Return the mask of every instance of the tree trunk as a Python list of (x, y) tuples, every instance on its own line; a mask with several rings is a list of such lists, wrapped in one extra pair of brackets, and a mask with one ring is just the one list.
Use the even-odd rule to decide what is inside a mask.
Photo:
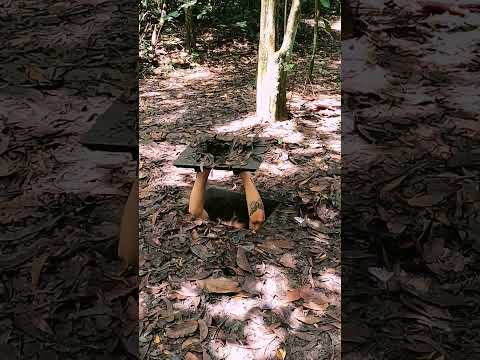
[(315, 0), (315, 20), (314, 29), (313, 46), (312, 53), (309, 65), (308, 74), (308, 79), (312, 81), (314, 67), (317, 45), (318, 32), (319, 12), (319, 0)]
[(353, 15), (351, 7), (351, 1), (349, 0), (343, 0), (341, 4), (341, 17), (342, 21), (341, 32), (341, 36), (343, 40), (349, 39), (353, 37), (354, 35), (354, 22)]
[(185, 13), (185, 47), (186, 51), (190, 54), (195, 45), (194, 43), (193, 24), (193, 7), (189, 6), (184, 9)]
[(277, 6), (277, 0), (262, 0), (261, 5), (260, 32), (257, 78), (256, 113), (257, 117), (264, 121), (272, 121), (286, 120), (288, 116), (286, 104), (287, 74), (285, 67), (289, 62), (291, 56), (300, 17), (300, 12), (301, 0), (293, 0), (292, 3), (285, 33), (280, 48), (276, 51), (275, 47), (276, 29), (276, 23), (275, 10)]

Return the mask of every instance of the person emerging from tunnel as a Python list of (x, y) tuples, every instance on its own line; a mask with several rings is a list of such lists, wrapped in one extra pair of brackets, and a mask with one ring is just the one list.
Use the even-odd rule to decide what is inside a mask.
[[(244, 186), (249, 218), (249, 228), (255, 232), (259, 231), (265, 221), (265, 211), (263, 203), (259, 193), (254, 184), (250, 172), (246, 171), (239, 172), (239, 174)], [(189, 205), (189, 213), (196, 219), (208, 220), (209, 215), (205, 209), (205, 193), (208, 179), (211, 169), (205, 169), (205, 170), (197, 172), (196, 179), (190, 196)]]

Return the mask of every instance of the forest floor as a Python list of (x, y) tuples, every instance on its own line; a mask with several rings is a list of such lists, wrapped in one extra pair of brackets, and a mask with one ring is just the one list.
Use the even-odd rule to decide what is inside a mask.
[[(307, 54), (295, 53), (295, 68), (289, 78), (288, 102), (290, 118), (282, 123), (258, 122), (255, 117), (256, 44), (238, 37), (205, 31), (198, 41), (199, 55), (194, 61), (181, 51), (181, 40), (172, 35), (162, 37), (157, 52), (160, 66), (140, 83), (140, 160), (139, 167), (140, 189), (140, 348), (143, 359), (297, 359), (340, 359), (340, 181), (340, 50), (339, 33), (321, 43), (313, 82), (306, 82)], [(195, 178), (194, 170), (174, 168), (173, 161), (198, 134), (214, 134), (257, 135), (268, 142), (268, 151), (254, 178), (260, 193), (282, 202), (267, 220), (261, 232), (255, 234), (247, 229), (239, 229), (214, 221), (192, 221), (187, 213), (188, 197)], [(235, 191), (241, 191), (241, 182), (230, 172), (213, 170), (208, 185)]]
[(89, 150), (79, 142), (93, 125), (98, 114), (102, 114), (125, 89), (125, 85), (135, 84), (137, 49), (131, 45), (137, 43), (136, 26), (137, 9), (132, 1), (81, 2), (65, 5), (59, 3), (30, 1), (3, 2), (1, 17), (3, 30), (0, 35), (4, 47), (0, 59), (0, 216), (0, 359), (131, 359), (138, 351), (137, 311), (136, 290), (138, 277), (136, 269), (127, 269), (116, 257), (119, 219), (132, 182), (136, 175), (136, 163), (128, 153), (109, 153)]
[(342, 60), (345, 65), (342, 75), (342, 154), (342, 198), (345, 205), (342, 209), (342, 271), (344, 276), (342, 280), (343, 328), (342, 347), (345, 359), (381, 358), (386, 359), (467, 359), (480, 358), (478, 301), (480, 278), (479, 203), (478, 199), (479, 167), (478, 115), (479, 111), (478, 46), (480, 39), (480, 7), (471, 1), (406, 2), (402, 0), (379, 2), (360, 0), (356, 11), (368, 29), (362, 36), (344, 41), (342, 45)]

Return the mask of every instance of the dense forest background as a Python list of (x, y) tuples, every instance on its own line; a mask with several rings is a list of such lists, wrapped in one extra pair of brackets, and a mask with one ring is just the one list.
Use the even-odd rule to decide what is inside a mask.
[[(160, 66), (174, 68), (176, 63), (162, 61), (162, 55), (171, 50), (188, 52), (188, 63), (193, 64), (200, 62), (213, 54), (215, 47), (239, 37), (254, 46), (258, 45), (259, 37), (261, 2), (250, 0), (227, 1), (205, 0), (182, 1), (168, 0), (142, 0), (139, 5), (139, 28), (140, 72), (142, 76), (152, 72)], [(297, 46), (295, 50), (301, 55), (308, 56), (313, 50), (315, 13), (317, 7), (319, 23), (318, 32), (320, 40), (318, 45), (330, 38), (332, 18), (340, 16), (340, 0), (317, 0), (302, 1), (301, 10), (301, 19), (298, 29), (296, 42), (303, 46)], [(277, 35), (279, 39), (283, 36), (286, 10), (285, 5), (290, 6), (289, 1), (279, 0), (277, 4), (277, 18), (278, 28)]]

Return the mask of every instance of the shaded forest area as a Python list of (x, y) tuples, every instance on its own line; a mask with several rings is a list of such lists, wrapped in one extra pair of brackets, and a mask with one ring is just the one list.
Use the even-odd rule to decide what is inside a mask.
[(354, 3), (356, 36), (342, 43), (342, 191), (342, 288), (342, 349), (345, 359), (471, 359), (480, 357), (478, 300), (480, 259), (478, 186), (479, 180), (478, 114), (479, 110), (478, 55), (480, 16), (478, 4), (472, 1), (413, 1), (394, 0), (382, 2), (360, 0)]
[[(140, 158), (139, 171), (140, 223), (140, 350), (144, 359), (340, 359), (340, 353), (340, 87), (340, 11), (338, 2), (321, 1), (317, 3), (318, 31), (314, 65), (310, 76), (315, 24), (315, 2), (302, 0), (298, 28), (291, 22), (290, 29), (296, 34), (291, 57), (280, 67), (288, 79), (285, 91), (286, 116), (266, 111), (267, 117), (259, 116), (258, 68), (261, 19), (260, 1), (202, 2), (142, 2), (140, 54), (142, 58), (140, 89)], [(174, 168), (173, 161), (197, 136), (210, 135), (258, 136), (267, 144), (268, 150), (259, 169), (254, 173), (254, 181), (261, 195), (279, 203), (260, 230), (257, 234), (223, 220), (193, 221), (187, 213), (189, 196), (195, 177), (194, 170)], [(227, 171), (212, 170), (208, 185), (241, 194), (243, 188), (240, 179)], [(285, 3), (277, 1), (274, 49), (279, 50), (283, 43), (282, 34), (289, 31), (284, 22)], [(288, 2), (287, 17), (290, 11), (293, 2)]]
[(125, 90), (136, 99), (137, 21), (136, 3), (130, 0), (112, 1), (64, 1), (2, 1), (0, 14), (2, 50), (0, 56), (0, 337), (0, 359), (133, 359), (138, 355), (138, 338), (137, 269), (127, 269), (116, 256), (120, 217), (132, 180), (136, 175), (137, 162), (129, 153), (92, 151), (80, 143), (96, 121)]

